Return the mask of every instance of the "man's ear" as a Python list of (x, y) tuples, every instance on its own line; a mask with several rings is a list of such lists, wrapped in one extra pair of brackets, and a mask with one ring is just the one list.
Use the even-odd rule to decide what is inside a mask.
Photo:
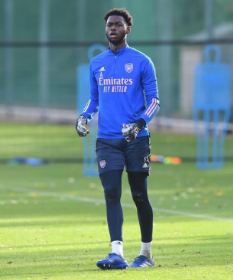
[(128, 35), (131, 31), (131, 26), (127, 26), (126, 32)]

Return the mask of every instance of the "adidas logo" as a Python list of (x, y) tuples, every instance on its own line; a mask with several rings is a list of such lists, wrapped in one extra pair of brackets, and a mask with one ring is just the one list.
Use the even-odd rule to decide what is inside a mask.
[(99, 70), (100, 72), (105, 71), (105, 68), (103, 67)]
[(148, 168), (150, 166), (146, 163), (144, 163), (142, 167), (143, 168)]

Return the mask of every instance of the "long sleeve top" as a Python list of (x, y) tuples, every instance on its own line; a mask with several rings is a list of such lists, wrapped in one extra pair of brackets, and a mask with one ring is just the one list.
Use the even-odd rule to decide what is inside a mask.
[(136, 122), (140, 118), (144, 119), (146, 125), (139, 133), (137, 137), (149, 135), (148, 127), (147, 125), (153, 117), (159, 110), (160, 106), (155, 68), (150, 58), (141, 52), (126, 45), (125, 48), (117, 50), (116, 54), (109, 49), (93, 58), (90, 63), (90, 99), (87, 104), (82, 113), (90, 121), (98, 111), (98, 123), (97, 138), (107, 138), (111, 139), (118, 138), (124, 138), (121, 132), (123, 124), (132, 123)]

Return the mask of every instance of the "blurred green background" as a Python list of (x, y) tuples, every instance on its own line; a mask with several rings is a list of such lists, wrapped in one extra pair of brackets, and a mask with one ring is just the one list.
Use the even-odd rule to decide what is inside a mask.
[[(159, 113), (150, 124), (151, 131), (181, 134), (195, 135), (192, 117), (194, 74), (195, 67), (203, 62), (203, 51), (206, 46), (213, 42), (219, 46), (222, 52), (221, 63), (227, 63), (231, 68), (231, 98), (233, 89), (232, 83), (233, 67), (233, 2), (229, 0), (199, 0), (195, 1), (181, 0), (97, 0), (32, 0), (0, 0), (0, 142), (1, 146), (0, 159), (6, 158), (6, 154), (14, 156), (22, 155), (22, 145), (24, 145), (25, 155), (29, 155), (30, 145), (37, 147), (46, 143), (47, 153), (53, 158), (59, 158), (59, 150), (55, 150), (55, 143), (61, 141), (67, 142), (61, 134), (64, 128), (60, 127), (54, 128), (51, 124), (69, 125), (73, 128), (77, 114), (77, 86), (78, 82), (77, 67), (81, 64), (89, 64), (88, 49), (95, 43), (99, 43), (107, 48), (108, 44), (105, 35), (105, 23), (103, 18), (106, 12), (113, 7), (126, 7), (135, 19), (131, 34), (127, 37), (129, 45), (145, 53), (151, 57), (156, 67), (161, 104), (161, 109)], [(232, 114), (228, 131), (231, 136), (233, 129), (233, 119)], [(50, 135), (57, 128), (57, 140)], [(85, 90), (80, 93), (88, 99), (89, 93)], [(62, 152), (60, 158), (71, 157)], [(33, 125), (35, 129), (28, 129), (29, 122)], [(47, 127), (40, 128), (40, 123), (47, 124)], [(8, 133), (13, 134), (10, 142)], [(192, 148), (195, 152), (195, 139)], [(195, 156), (192, 151), (190, 157)]]

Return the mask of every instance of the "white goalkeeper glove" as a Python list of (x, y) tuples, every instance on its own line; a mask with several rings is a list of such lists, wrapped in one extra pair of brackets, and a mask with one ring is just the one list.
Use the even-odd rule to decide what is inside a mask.
[(141, 118), (136, 123), (128, 124), (123, 124), (122, 133), (124, 137), (127, 142), (131, 142), (131, 141), (135, 140), (139, 132), (146, 124), (145, 120)]
[(86, 127), (85, 125), (87, 125), (87, 118), (81, 115), (82, 116), (79, 116), (76, 122), (76, 130), (78, 134), (80, 137), (84, 137), (87, 136), (87, 135), (89, 132)]

